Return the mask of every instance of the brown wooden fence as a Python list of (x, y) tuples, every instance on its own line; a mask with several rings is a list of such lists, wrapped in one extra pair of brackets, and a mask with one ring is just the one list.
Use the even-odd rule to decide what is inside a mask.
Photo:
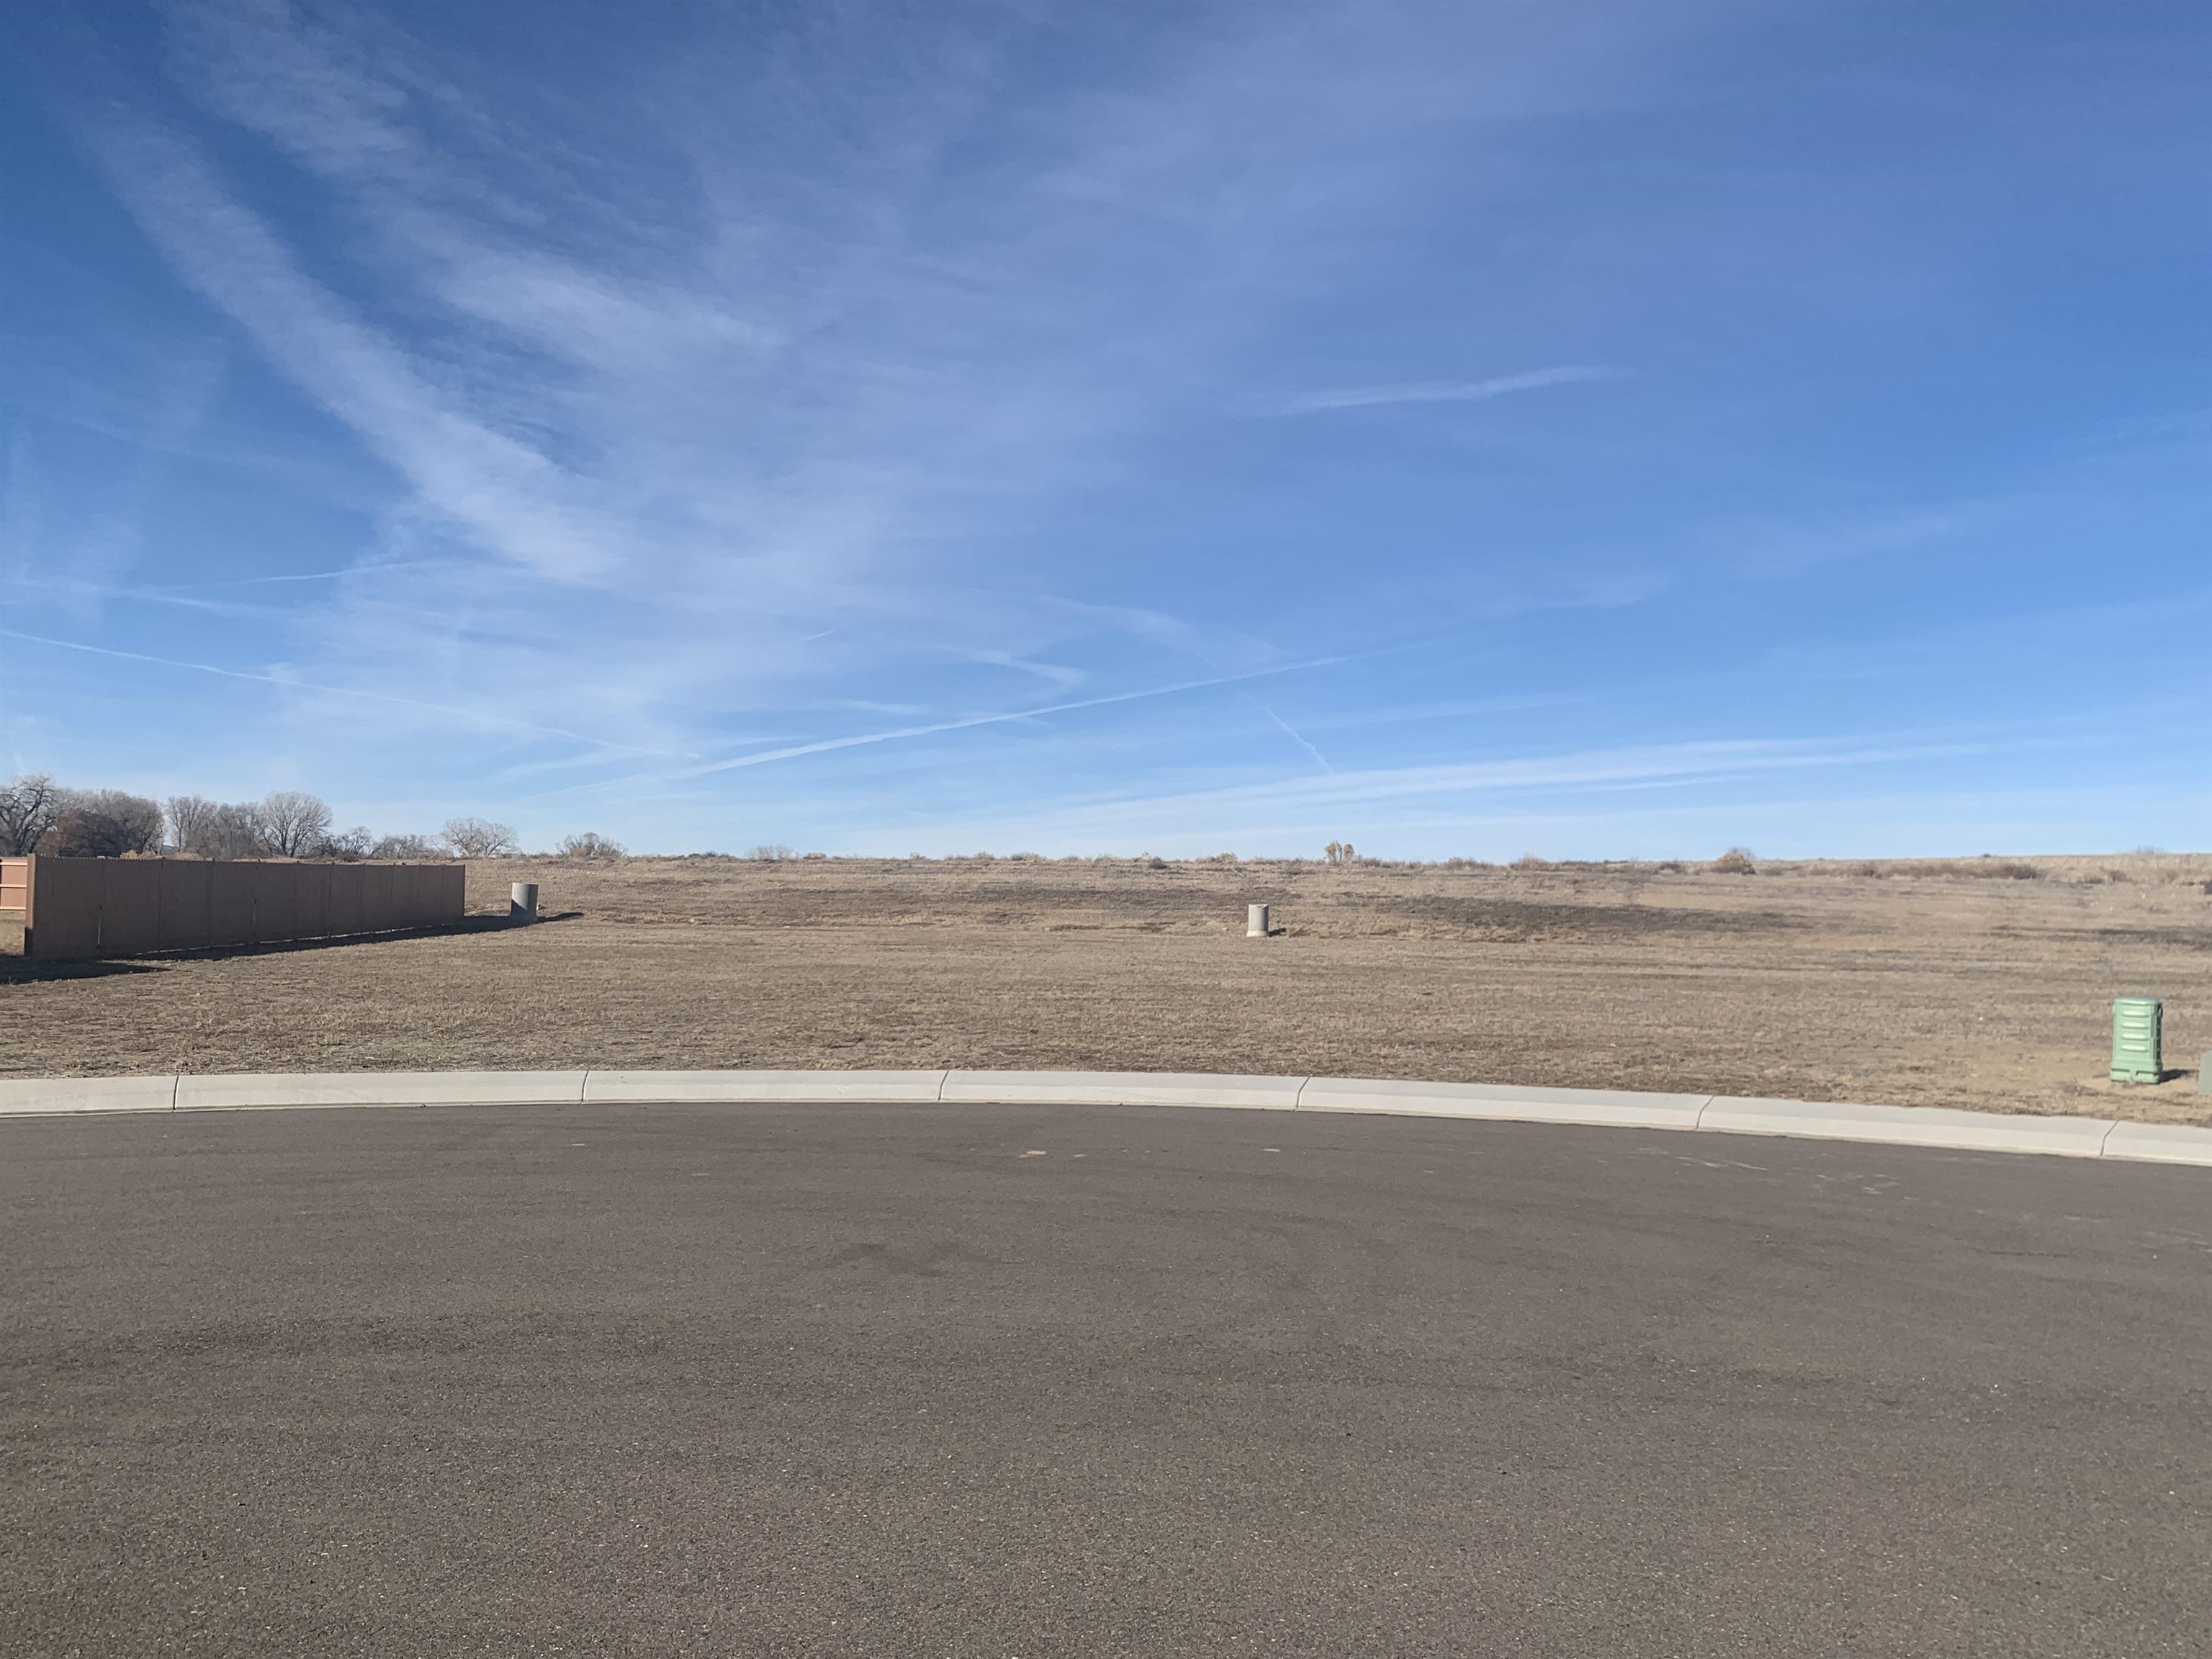
[(32, 857), (0, 861), (0, 894), (21, 912), (26, 957), (59, 960), (361, 934), (458, 923), (465, 913), (465, 866), (459, 863), (410, 864)]

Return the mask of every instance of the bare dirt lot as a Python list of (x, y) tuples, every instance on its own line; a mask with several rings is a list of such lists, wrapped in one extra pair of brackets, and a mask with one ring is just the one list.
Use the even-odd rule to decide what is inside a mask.
[[(13, 1075), (477, 1067), (964, 1066), (1255, 1072), (1693, 1091), (2212, 1123), (2194, 1066), (2212, 1038), (2212, 857), (2135, 857), (1943, 864), (1763, 866), (1752, 876), (1645, 865), (1522, 868), (1100, 861), (639, 860), (599, 866), (536, 859), (471, 866), (471, 910), (502, 914), (511, 880), (541, 882), (541, 926), (64, 967), (0, 962), (0, 1072)], [(2141, 992), (2166, 999), (2167, 1082), (2130, 1090), (2104, 1084), (2112, 996)], [(1272, 902), (1279, 937), (1243, 938), (1246, 902)]]

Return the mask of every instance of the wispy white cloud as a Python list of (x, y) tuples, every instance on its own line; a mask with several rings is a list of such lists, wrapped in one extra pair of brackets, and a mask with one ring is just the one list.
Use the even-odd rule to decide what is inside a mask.
[(85, 601), (115, 601), (159, 605), (241, 620), (281, 623), (289, 615), (283, 607), (207, 598), (199, 595), (108, 583), (76, 581), (49, 581), (36, 578), (10, 578), (0, 584), (0, 592), (58, 594)]
[[(2018, 181), (2050, 170), (2002, 145), (1923, 149), (1910, 189), (1892, 190), (1893, 156), (1805, 138), (1857, 129), (1925, 52), (1912, 23), (1764, 31), (1726, 8), (1202, 4), (1138, 14), (1114, 7), (540, 8), (526, 55), (465, 9), (265, 0), (159, 0), (78, 27), (25, 15), (40, 71), (174, 277), (78, 205), (72, 160), (33, 146), (9, 288), (38, 310), (9, 337), (4, 598), (15, 628), (185, 665), (125, 719), (112, 661), (21, 643), (0, 732), (167, 753), (191, 748), (225, 771), (501, 809), (544, 781), (629, 775), (587, 802), (636, 845), (772, 807), (820, 823), (959, 822), (971, 844), (1018, 836), (1026, 801), (1075, 801), (1060, 831), (1149, 838), (1185, 804), (1215, 825), (1449, 817), (1505, 786), (1451, 787), (1436, 762), (1677, 734), (1717, 705), (1820, 726), (1820, 696), (1911, 713), (1976, 697), (2094, 702), (2161, 651), (2156, 684), (2179, 705), (2203, 672), (2171, 621), (2027, 657), (1986, 637), (1884, 668), (1917, 616), (1971, 620), (2063, 598), (2116, 545), (2169, 609), (2201, 562), (2203, 469), (2172, 371), (2192, 269), (2172, 217), (2044, 191), (2024, 221)], [(2169, 201), (2203, 149), (2157, 99), (2116, 123), (2108, 90), (2054, 104), (2032, 52), (1942, 90), (1994, 131), (2018, 105), (2056, 111), (2048, 140)], [(1419, 629), (1449, 648), (1251, 696), (1235, 679)], [(1751, 66), (1794, 94), (1750, 112), (1717, 94)], [(210, 671), (266, 692), (201, 720)], [(2022, 256), (2047, 240), (2119, 250), (2098, 265)], [(2154, 54), (2124, 24), (2111, 40), (2149, 84)], [(2110, 456), (2132, 412), (2138, 454), (2098, 469), (2075, 441)], [(1715, 165), (1773, 138), (1787, 167)], [(2023, 352), (2069, 395), (2022, 393)], [(1850, 70), (1833, 75), (1827, 28), (1852, 35)], [(1634, 172), (1585, 161), (1633, 143)], [(1293, 793), (1200, 800), (1222, 784)]]
[(562, 499), (570, 493), (559, 471), (543, 453), (455, 408), (394, 343), (307, 273), (266, 223), (237, 200), (193, 145), (150, 124), (115, 112), (88, 130), (88, 141), (140, 224), (184, 276), (231, 317), (288, 375), (350, 428), (412, 486), (425, 503), (456, 520), (483, 547), (548, 575), (577, 577), (605, 568), (611, 550)]
[[(256, 649), (423, 715), (422, 736), (455, 769), (512, 777), (563, 761), (520, 745), (465, 755), (440, 719), (447, 707), (504, 710), (514, 732), (557, 729), (642, 750), (714, 752), (803, 710), (842, 702), (955, 710), (890, 733), (772, 748), (773, 758), (1034, 718), (1037, 711), (963, 714), (994, 700), (993, 670), (1012, 669), (1062, 686), (1175, 681), (1194, 635), (1170, 584), (1139, 593), (1036, 536), (1040, 513), (1115, 480), (1122, 448), (1192, 410), (1212, 418), (1297, 310), (1270, 274), (1356, 259), (1358, 225), (1403, 205), (1453, 165), (1437, 134), (1582, 98), (1626, 57), (1618, 43), (1485, 15), (1442, 25), (1491, 53), (1480, 76), (1427, 60), (1433, 19), (1315, 15), (1283, 27), (1221, 12), (1157, 33), (1108, 28), (1116, 54), (1108, 72), (1040, 88), (1018, 78), (1065, 22), (1009, 10), (925, 27), (888, 13), (859, 32), (806, 15), (763, 33), (724, 19), (678, 55), (622, 44), (573, 103), (420, 34), (418, 15), (229, 0), (174, 8), (174, 82), (215, 125), (103, 110), (82, 130), (152, 244), (292, 383), (343, 423), (400, 482), (353, 564), (377, 581), (323, 580), (333, 549), (307, 555), (298, 602)], [(1310, 656), (1213, 623), (1203, 631), (1231, 680)], [(361, 721), (347, 752), (405, 766), (427, 751), (389, 719)], [(1287, 713), (1262, 710), (1316, 766), (1329, 763)], [(299, 743), (330, 746), (278, 700)]]
[(1628, 371), (1616, 368), (1566, 365), (1470, 381), (1426, 382), (1316, 391), (1290, 397), (1273, 405), (1271, 413), (1292, 415), (1396, 404), (1481, 402), (1520, 392), (1556, 386), (1626, 379)]
[(57, 638), (1, 628), (0, 636), (48, 647), (274, 686), (287, 691), (362, 700), (429, 713), (471, 725), (509, 728), (535, 734), (574, 740), (618, 753), (653, 753), (624, 745), (606, 744), (587, 734), (561, 727), (521, 720), (496, 711), (459, 707), (359, 687), (318, 684), (289, 672), (250, 671)]

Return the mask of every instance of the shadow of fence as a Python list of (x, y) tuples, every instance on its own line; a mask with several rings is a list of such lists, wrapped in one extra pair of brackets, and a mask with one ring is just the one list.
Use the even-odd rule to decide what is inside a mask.
[[(109, 957), (54, 961), (28, 960), (19, 955), (0, 954), (0, 985), (162, 972), (184, 963), (285, 955), (421, 939), (453, 938), (520, 931), (503, 913), (466, 916), (459, 922), (441, 926), (387, 930), (377, 933), (132, 953)], [(581, 919), (581, 910), (541, 913), (533, 927)]]

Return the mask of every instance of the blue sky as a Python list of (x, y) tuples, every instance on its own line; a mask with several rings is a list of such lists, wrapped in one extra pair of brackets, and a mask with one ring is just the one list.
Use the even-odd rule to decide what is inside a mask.
[(2212, 846), (2212, 7), (2184, 4), (309, 6), (240, 3), (14, 8), (0, 88), (6, 215), (0, 310), (0, 767), (165, 795), (311, 788), (380, 831), (493, 815), (538, 845), (589, 827), (642, 848), (1310, 854), (1333, 838), (1389, 856), (1869, 855)]

